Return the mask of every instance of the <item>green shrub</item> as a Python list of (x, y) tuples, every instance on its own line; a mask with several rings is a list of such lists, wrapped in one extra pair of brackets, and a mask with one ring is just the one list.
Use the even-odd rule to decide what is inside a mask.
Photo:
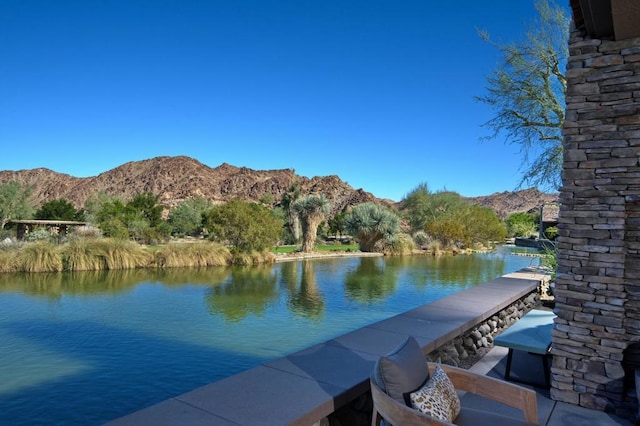
[(553, 226), (546, 229), (545, 228), (544, 234), (545, 238), (549, 239), (550, 240), (555, 240), (558, 234), (558, 228), (555, 226)]
[(25, 235), (24, 240), (28, 242), (35, 242), (39, 241), (48, 242), (54, 242), (56, 238), (51, 232), (44, 228), (38, 228), (30, 232)]
[(76, 227), (73, 230), (69, 235), (70, 239), (97, 239), (102, 237), (102, 231), (97, 227), (89, 225)]

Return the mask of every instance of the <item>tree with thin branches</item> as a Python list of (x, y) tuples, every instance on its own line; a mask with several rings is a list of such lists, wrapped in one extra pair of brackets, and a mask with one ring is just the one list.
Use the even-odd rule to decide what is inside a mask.
[(560, 187), (563, 156), (561, 131), (564, 123), (565, 97), (567, 82), (563, 71), (567, 62), (569, 20), (566, 8), (557, 5), (551, 0), (537, 0), (535, 6), (539, 15), (532, 23), (523, 40), (504, 44), (494, 43), (486, 31), (479, 31), (480, 37), (497, 48), (502, 56), (500, 64), (487, 78), (487, 94), (475, 98), (491, 107), (495, 115), (483, 125), (492, 130), (492, 134), (482, 139), (494, 139), (502, 136), (507, 144), (518, 145), (523, 156), (522, 170), (523, 174), (518, 186), (529, 185), (556, 190)]
[(11, 181), (0, 185), (0, 230), (5, 228), (6, 224), (12, 220), (21, 219), (30, 219), (34, 212), (34, 208), (29, 198), (32, 192), (32, 187), (25, 186), (16, 181)]

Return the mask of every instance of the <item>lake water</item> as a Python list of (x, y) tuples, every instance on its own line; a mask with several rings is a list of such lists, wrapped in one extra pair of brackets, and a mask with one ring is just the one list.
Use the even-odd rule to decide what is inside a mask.
[(495, 253), (444, 257), (352, 257), (289, 262), (250, 268), (223, 268), (15, 275), (0, 275), (0, 425), (35, 425), (39, 424), (90, 425), (99, 424), (287, 354), (525, 267), (538, 264), (538, 259), (512, 255), (504, 249)]

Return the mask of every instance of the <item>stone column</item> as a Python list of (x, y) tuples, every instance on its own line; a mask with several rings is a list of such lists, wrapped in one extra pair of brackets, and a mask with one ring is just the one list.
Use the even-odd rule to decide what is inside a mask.
[(623, 351), (630, 342), (640, 340), (640, 284), (637, 264), (640, 232), (637, 202), (640, 190), (640, 38), (619, 41), (591, 39), (572, 27), (569, 46), (570, 56), (566, 74), (568, 79), (566, 107), (563, 178), (560, 200), (561, 204), (558, 229), (558, 267), (555, 292), (557, 322), (553, 334), (552, 399), (603, 410), (619, 410), (627, 403), (623, 394), (624, 371), (622, 367)]

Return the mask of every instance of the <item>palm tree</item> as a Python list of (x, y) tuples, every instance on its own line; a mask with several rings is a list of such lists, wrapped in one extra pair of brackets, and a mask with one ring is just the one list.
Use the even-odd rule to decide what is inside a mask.
[(324, 195), (310, 195), (297, 199), (292, 205), (292, 209), (300, 219), (302, 227), (303, 240), (302, 245), (302, 252), (312, 252), (315, 244), (316, 235), (318, 227), (324, 218), (330, 211), (330, 204)]
[(281, 204), (287, 215), (287, 226), (288, 226), (294, 241), (297, 245), (300, 239), (300, 227), (298, 215), (293, 212), (293, 205), (300, 197), (300, 184), (298, 181), (294, 181), (291, 185), (286, 193), (282, 195)]

